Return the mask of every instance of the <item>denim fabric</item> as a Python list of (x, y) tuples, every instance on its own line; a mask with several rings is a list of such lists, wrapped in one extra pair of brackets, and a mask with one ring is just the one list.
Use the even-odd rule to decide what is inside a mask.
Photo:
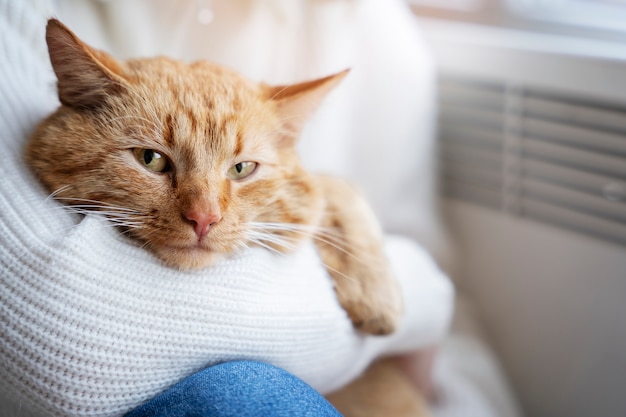
[(342, 417), (331, 404), (315, 390), (298, 378), (283, 370), (264, 363), (249, 361), (232, 361), (210, 367), (187, 378), (142, 406), (126, 415), (128, 417)]

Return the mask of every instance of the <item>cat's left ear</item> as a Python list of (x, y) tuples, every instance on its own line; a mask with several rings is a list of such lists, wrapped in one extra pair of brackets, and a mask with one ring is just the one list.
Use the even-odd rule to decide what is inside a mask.
[(347, 69), (336, 74), (319, 79), (291, 85), (267, 87), (267, 94), (269, 99), (275, 103), (278, 115), (284, 125), (284, 129), (297, 137), (306, 122), (319, 106), (328, 93), (334, 89), (344, 77), (351, 71)]
[(51, 63), (58, 80), (57, 86), (59, 98), (62, 104), (76, 108), (92, 108), (102, 105), (107, 96), (116, 93), (126, 85), (126, 81), (122, 65), (108, 54), (91, 47), (82, 41), (71, 31), (57, 19), (49, 19), (46, 30), (46, 37)]

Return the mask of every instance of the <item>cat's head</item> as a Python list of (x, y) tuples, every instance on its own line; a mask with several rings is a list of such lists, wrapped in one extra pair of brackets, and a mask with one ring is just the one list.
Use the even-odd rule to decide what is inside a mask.
[(345, 72), (322, 79), (295, 85), (275, 87), (249, 81), (231, 70), (206, 62), (184, 63), (166, 58), (139, 59), (120, 62), (102, 52), (89, 47), (58, 21), (49, 20), (46, 37), (51, 61), (57, 77), (60, 108), (39, 126), (26, 147), (26, 162), (51, 193), (62, 202), (78, 209), (100, 210), (170, 265), (186, 268), (196, 268), (210, 264), (218, 257), (252, 244), (286, 251), (305, 236), (303, 225), (317, 225), (324, 209), (323, 198), (315, 180), (301, 166), (295, 150), (295, 144), (303, 124), (325, 96), (344, 76)]

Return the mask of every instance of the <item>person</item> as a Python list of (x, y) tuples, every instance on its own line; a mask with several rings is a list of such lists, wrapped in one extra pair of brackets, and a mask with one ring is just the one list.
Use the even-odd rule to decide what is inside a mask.
[(310, 386), (291, 374), (279, 368), (261, 362), (247, 361), (232, 361), (210, 367), (192, 375), (138, 408), (127, 414), (126, 417), (245, 417), (340, 417), (341, 415), (329, 402)]
[[(296, 389), (305, 398), (310, 398), (307, 386), (322, 394), (334, 391), (360, 374), (378, 356), (414, 351), (437, 343), (445, 334), (452, 311), (453, 288), (426, 250), (407, 239), (388, 239), (387, 250), (402, 287), (407, 309), (400, 330), (387, 337), (367, 337), (356, 332), (336, 300), (332, 285), (311, 245), (287, 257), (278, 257), (261, 250), (249, 250), (215, 268), (185, 273), (164, 267), (147, 252), (131, 244), (96, 216), (77, 217), (64, 211), (42, 191), (21, 160), (22, 146), (35, 125), (58, 105), (44, 40), (45, 19), (56, 14), (81, 35), (85, 24), (101, 44), (85, 35), (86, 40), (115, 54), (114, 44), (131, 46), (148, 40), (144, 35), (161, 30), (169, 17), (183, 16), (166, 7), (155, 16), (158, 7), (172, 2), (111, 2), (32, 0), (22, 1), (0, 0), (0, 141), (3, 150), (0, 160), (0, 409), (6, 414), (62, 416), (122, 415), (150, 403), (181, 381), (185, 387), (208, 387), (193, 392), (216, 394), (211, 384), (201, 384), (214, 371), (218, 375), (241, 360), (249, 361), (249, 368), (272, 366), (285, 370), (282, 387), (289, 387), (293, 376), (305, 382)], [(400, 220), (418, 236), (421, 226), (408, 220), (414, 217), (427, 225), (431, 206), (399, 199), (409, 178), (419, 174), (419, 164), (407, 158), (408, 150), (430, 149), (428, 139), (403, 149), (400, 142), (408, 144), (415, 129), (407, 120), (418, 99), (403, 102), (410, 107), (389, 126), (387, 143), (399, 142), (379, 154), (389, 176), (365, 177), (370, 195), (381, 192), (377, 207), (390, 230), (403, 228)], [(358, 125), (343, 145), (337, 143), (339, 156), (334, 166), (348, 167), (356, 136), (361, 136), (368, 153), (376, 152), (375, 138), (364, 134), (368, 124), (358, 124), (352, 116), (350, 125)], [(156, 52), (160, 44), (174, 47), (187, 39), (181, 34), (185, 27), (180, 21), (151, 42), (155, 49), (132, 50), (140, 55)], [(348, 131), (344, 119), (321, 113), (322, 120), (338, 119), (339, 126), (334, 131), (329, 123), (321, 124), (334, 135), (330, 137), (310, 129), (302, 143), (305, 149), (316, 136), (328, 140)], [(223, 54), (238, 48), (237, 24), (225, 29), (219, 14), (215, 9), (215, 20), (231, 39), (230, 47), (220, 38)], [(222, 389), (271, 385), (269, 373), (253, 383), (238, 379), (235, 371), (229, 385), (217, 384)], [(270, 391), (255, 391), (262, 393), (249, 398), (251, 409), (261, 409)], [(371, 134), (382, 135), (385, 123), (371, 115), (379, 105), (367, 108), (368, 118), (379, 122)], [(278, 2), (249, 2), (262, 17), (266, 6)], [(119, 31), (127, 21), (127, 37), (106, 29), (115, 26)], [(372, 169), (362, 164), (349, 177)], [(361, 84), (356, 82), (342, 93), (348, 95)], [(260, 77), (264, 65), (250, 65)], [(335, 159), (319, 157), (319, 167)], [(347, 104), (339, 95), (334, 101), (335, 105)], [(191, 7), (204, 2), (179, 3)], [(304, 73), (295, 71), (291, 76), (300, 78)], [(297, 402), (299, 395), (284, 397)], [(244, 27), (256, 27), (249, 20)], [(418, 158), (430, 158), (418, 151)], [(246, 54), (241, 65), (252, 57)]]

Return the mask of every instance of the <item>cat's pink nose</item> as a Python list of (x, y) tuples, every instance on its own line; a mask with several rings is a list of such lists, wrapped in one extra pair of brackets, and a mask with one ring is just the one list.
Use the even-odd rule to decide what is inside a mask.
[(201, 239), (209, 233), (211, 227), (217, 223), (221, 220), (221, 214), (218, 212), (199, 211), (191, 210), (184, 215), (191, 223), (198, 238)]

